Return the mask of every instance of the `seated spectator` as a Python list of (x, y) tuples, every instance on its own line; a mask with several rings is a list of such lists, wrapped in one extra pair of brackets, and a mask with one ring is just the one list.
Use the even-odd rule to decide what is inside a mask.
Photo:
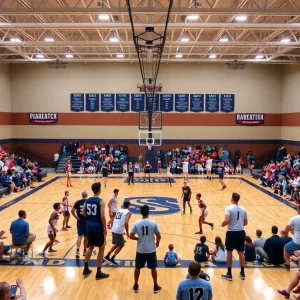
[(8, 156), (8, 155), (5, 150), (4, 151), (0, 145), (0, 159)]
[(30, 168), (32, 172), (33, 176), (37, 177), (38, 181), (39, 182), (43, 182), (42, 177), (42, 171), (39, 167), (38, 164), (34, 164), (36, 165), (31, 166), (31, 168)]
[(246, 236), (245, 239), (245, 251), (244, 249), (245, 257), (245, 261), (248, 262), (255, 261), (256, 257), (255, 249), (255, 245), (253, 244), (252, 239), (248, 236)]
[(21, 189), (17, 187), (13, 181), (12, 177), (12, 173), (11, 170), (8, 170), (6, 174), (3, 172), (2, 171), (1, 182), (4, 187), (9, 187), (10, 189), (10, 195), (14, 195), (14, 191), (18, 191)]
[(31, 244), (35, 241), (36, 237), (36, 235), (30, 232), (29, 228), (29, 224), (25, 220), (27, 216), (26, 212), (24, 210), (20, 210), (18, 214), (20, 218), (12, 222), (10, 228), (10, 232), (12, 235), (12, 241), (14, 245), (27, 245), (26, 250), (25, 248), (24, 253), (23, 262), (30, 262), (30, 260), (28, 256), (28, 252), (31, 248)]
[(168, 246), (169, 250), (170, 251), (166, 252), (164, 259), (164, 261), (167, 265), (171, 266), (175, 266), (176, 264), (180, 262), (180, 258), (178, 258), (177, 253), (172, 250), (174, 250), (174, 246), (175, 245), (171, 244)]
[(256, 232), (256, 237), (258, 238), (254, 239), (253, 244), (254, 244), (256, 248), (263, 248), (266, 240), (266, 238), (263, 238), (262, 235), (262, 231), (259, 229), (257, 229)]
[(3, 264), (8, 264), (9, 262), (8, 260), (4, 259), (3, 255), (5, 251), (5, 249), (3, 241), (5, 238), (6, 240), (5, 231), (1, 230), (0, 233), (0, 265)]
[(229, 174), (232, 175), (234, 174), (234, 166), (231, 164), (229, 167)]
[(11, 298), (13, 297), (11, 285), (6, 282), (0, 282), (0, 300), (13, 299), (24, 300), (28, 299), (26, 297), (26, 291), (24, 287), (23, 281), (19, 278), (16, 279), (16, 284), (17, 286), (20, 290), (20, 294), (19, 296), (15, 296), (15, 298)]
[(134, 164), (135, 173), (139, 173), (140, 169), (139, 167), (139, 163), (136, 161)]
[(227, 252), (223, 243), (220, 237), (216, 237), (215, 240), (215, 246), (213, 251), (210, 251), (210, 255), (212, 256), (212, 260), (219, 263), (226, 263), (227, 253)]
[(208, 260), (210, 255), (208, 246), (205, 244), (206, 240), (206, 238), (205, 236), (201, 236), (200, 239), (200, 243), (197, 243), (194, 250), (194, 257), (195, 261), (200, 262), (204, 262)]
[(238, 164), (236, 168), (236, 172), (234, 173), (238, 174), (242, 174), (242, 169), (241, 164)]
[(277, 235), (278, 231), (278, 227), (276, 226), (272, 226), (272, 236), (266, 240), (265, 244), (263, 248), (257, 248), (257, 254), (263, 259), (272, 264), (283, 264), (284, 262), (283, 252), (285, 244), (283, 239), (282, 239)]
[[(196, 295), (194, 295), (194, 291), (198, 289), (203, 293), (201, 296), (201, 300), (212, 300), (213, 297), (212, 292), (212, 288), (209, 282), (198, 277), (201, 272), (201, 266), (198, 262), (194, 261), (192, 261), (189, 265), (188, 271), (189, 275), (189, 278), (180, 282), (180, 283), (177, 290), (176, 300), (197, 299), (198, 299)], [(191, 291), (193, 291), (193, 295), (191, 297)]]
[(285, 245), (286, 244), (292, 241), (292, 238), (287, 235), (289, 234), (286, 234), (285, 230), (282, 230), (280, 231), (281, 237), (284, 241)]

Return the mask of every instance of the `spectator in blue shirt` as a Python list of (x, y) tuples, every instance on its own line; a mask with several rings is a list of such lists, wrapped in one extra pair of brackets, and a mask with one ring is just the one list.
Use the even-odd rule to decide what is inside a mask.
[(20, 210), (18, 214), (19, 215), (19, 219), (15, 220), (11, 223), (10, 230), (11, 235), (12, 233), (12, 243), (15, 245), (27, 245), (26, 250), (25, 248), (24, 253), (23, 262), (30, 262), (30, 260), (28, 256), (28, 251), (30, 250), (31, 246), (31, 245), (36, 238), (36, 234), (30, 233), (29, 226), (28, 222), (26, 221), (25, 220), (27, 216), (26, 212), (24, 210)]
[(164, 259), (165, 263), (170, 266), (175, 266), (178, 262), (179, 264), (180, 260), (177, 255), (177, 253), (172, 250), (174, 250), (174, 246), (175, 245), (171, 244), (168, 246), (169, 250), (170, 251), (166, 252)]
[(176, 300), (194, 300), (198, 299), (205, 300), (211, 300), (213, 297), (212, 292), (212, 288), (209, 282), (205, 280), (199, 278), (199, 275), (201, 271), (201, 267), (199, 263), (195, 261), (191, 261), (189, 265), (189, 269), (188, 270), (190, 278), (182, 281), (178, 286)]
[(200, 262), (204, 262), (208, 260), (210, 255), (209, 253), (209, 249), (207, 245), (205, 244), (206, 240), (206, 238), (205, 236), (201, 236), (200, 241), (202, 243), (197, 243), (194, 250), (194, 257), (195, 261)]

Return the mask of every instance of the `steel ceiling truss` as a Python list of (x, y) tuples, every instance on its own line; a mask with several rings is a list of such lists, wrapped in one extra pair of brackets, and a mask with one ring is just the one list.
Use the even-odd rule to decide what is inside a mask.
[[(298, 63), (300, 54), (300, 0), (174, 0), (162, 61), (194, 62), (210, 62), (215, 61), (244, 60), (250, 62), (257, 62), (255, 57), (259, 51), (264, 54), (264, 59), (258, 61), (264, 63)], [(74, 56), (71, 61), (89, 62), (100, 61), (138, 61), (132, 38), (128, 13), (125, 0), (0, 0), (0, 62), (26, 62), (65, 59), (66, 52), (72, 52)], [(157, 33), (163, 33), (163, 27), (165, 22), (164, 15), (169, 4), (169, 0), (134, 0), (132, 4), (132, 14), (138, 33), (146, 27), (154, 26)], [(238, 22), (234, 19), (238, 15), (247, 15), (248, 19), (244, 22)], [(102, 21), (97, 17), (101, 14), (109, 14), (109, 20)], [(192, 15), (199, 15), (199, 20), (191, 21), (186, 17)], [(182, 43), (181, 39), (183, 35), (188, 35), (191, 41)], [(49, 43), (43, 39), (48, 36), (52, 36), (55, 42)], [(225, 34), (229, 40), (226, 44), (219, 41)], [(36, 58), (37, 53), (44, 53), (45, 59)], [(118, 42), (109, 42), (112, 35), (118, 38)], [(216, 59), (208, 58), (211, 51), (217, 55)], [(290, 43), (282, 43), (281, 38), (290, 38)], [(10, 40), (17, 37), (22, 41), (17, 43)], [(181, 53), (183, 58), (175, 59), (176, 53)], [(124, 58), (115, 57), (120, 52), (124, 53)]]

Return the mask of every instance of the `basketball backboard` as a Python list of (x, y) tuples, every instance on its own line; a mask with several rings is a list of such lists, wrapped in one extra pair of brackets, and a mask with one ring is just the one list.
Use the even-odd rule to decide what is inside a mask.
[[(151, 128), (156, 130), (158, 129), (162, 129), (162, 112), (151, 112)], [(145, 111), (146, 112), (139, 112), (139, 129), (142, 130), (149, 130), (149, 112)]]
[(139, 146), (147, 146), (150, 144), (152, 144), (152, 146), (161, 146), (162, 144), (162, 132), (160, 131), (139, 131)]

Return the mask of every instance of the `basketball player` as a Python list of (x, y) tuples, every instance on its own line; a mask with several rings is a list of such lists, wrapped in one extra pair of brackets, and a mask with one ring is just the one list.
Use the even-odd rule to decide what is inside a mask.
[(206, 205), (202, 199), (201, 200), (201, 195), (199, 192), (196, 196), (197, 202), (198, 200), (198, 205), (200, 209), (201, 213), (199, 217), (199, 227), (200, 231), (195, 233), (196, 234), (203, 234), (202, 228), (202, 224), (207, 224), (212, 227), (211, 228), (213, 231), (214, 225), (215, 224), (205, 221), (205, 220), (209, 212)]
[(186, 202), (187, 204), (188, 202), (188, 205), (190, 209), (190, 214), (192, 214), (192, 208), (190, 202), (191, 197), (192, 193), (190, 188), (191, 187), (187, 186), (187, 182), (184, 182), (184, 186), (182, 188), (182, 196), (181, 196), (183, 199), (183, 211), (181, 215), (185, 215)]
[(227, 186), (225, 184), (223, 180), (224, 179), (224, 175), (225, 171), (224, 165), (221, 161), (218, 165), (218, 171), (219, 177), (219, 181), (222, 187), (222, 190), (226, 189)]
[(59, 219), (59, 216), (61, 212), (61, 203), (56, 203), (52, 206), (54, 210), (50, 216), (48, 223), (47, 230), (47, 234), (49, 238), (49, 241), (45, 246), (42, 252), (39, 253), (40, 256), (45, 258), (47, 257), (45, 251), (49, 248), (48, 252), (55, 252), (57, 251), (52, 248), (56, 237), (56, 232), (57, 234), (58, 230), (56, 227)]
[(240, 195), (237, 193), (233, 193), (231, 201), (232, 205), (228, 206), (225, 211), (225, 219), (221, 226), (224, 227), (228, 225), (225, 242), (227, 253), (227, 265), (228, 269), (227, 274), (220, 275), (222, 278), (227, 280), (232, 281), (232, 275), (231, 271), (232, 265), (232, 251), (237, 250), (241, 267), (240, 275), (241, 279), (245, 280), (244, 265), (245, 267), (244, 244), (246, 235), (244, 230), (244, 226), (248, 225), (248, 221), (246, 209), (239, 205)]
[(146, 161), (146, 163), (144, 167), (144, 181), (145, 183), (145, 179), (147, 176), (148, 174), (149, 179), (149, 183), (151, 183), (150, 178), (150, 171), (152, 167), (149, 163), (149, 161)]
[(105, 161), (102, 165), (102, 170), (101, 168), (102, 174), (102, 175), (104, 182), (104, 186), (106, 189), (106, 186), (108, 178), (108, 170), (109, 166), (107, 162)]
[(173, 174), (171, 173), (172, 163), (168, 163), (167, 171), (167, 175), (170, 187), (171, 185), (172, 187), (172, 180)]
[(132, 162), (129, 162), (128, 169), (128, 185), (130, 185), (130, 181), (133, 185), (134, 183), (134, 164), (133, 166)]
[(85, 266), (83, 271), (83, 275), (86, 276), (90, 275), (92, 272), (88, 266), (94, 247), (98, 247), (99, 249), (97, 259), (97, 268), (96, 279), (98, 280), (108, 278), (110, 274), (106, 274), (101, 271), (102, 266), (105, 247), (105, 238), (107, 234), (105, 212), (105, 203), (99, 196), (101, 193), (101, 186), (100, 182), (96, 182), (98, 183), (93, 183), (92, 188), (91, 186), (94, 196), (87, 199), (85, 203), (83, 208), (82, 215), (86, 217), (86, 227), (87, 233), (88, 247), (85, 258)]
[[(123, 209), (118, 210), (112, 227), (112, 242), (113, 246), (105, 257), (105, 259), (113, 264), (118, 266), (119, 265), (115, 260), (116, 255), (122, 250), (125, 244), (124, 233), (124, 227), (126, 232), (127, 238), (129, 238), (129, 221), (131, 216), (131, 212), (129, 210), (130, 206), (130, 202), (126, 200), (123, 204)], [(112, 254), (114, 255), (110, 258), (111, 253)]]
[(63, 198), (62, 202), (63, 208), (62, 212), (64, 217), (63, 222), (62, 232), (63, 231), (68, 231), (68, 228), (72, 228), (68, 224), (70, 217), (69, 207), (72, 207), (72, 205), (69, 205), (69, 200), (68, 198), (70, 194), (69, 191), (65, 191), (65, 196)]
[(71, 211), (72, 215), (74, 216), (77, 221), (77, 230), (78, 236), (76, 246), (77, 244), (76, 255), (76, 259), (80, 258), (80, 248), (83, 237), (84, 250), (83, 251), (83, 256), (85, 256), (86, 252), (87, 245), (86, 228), (86, 220), (85, 216), (82, 215), (83, 208), (85, 203), (88, 196), (88, 192), (86, 191), (82, 191), (82, 199), (75, 202), (75, 203)]
[(188, 169), (189, 163), (186, 158), (185, 158), (182, 164), (183, 168), (183, 172), (184, 180), (185, 181), (189, 182), (188, 175)]
[[(147, 266), (151, 271), (152, 276), (154, 284), (154, 293), (159, 293), (162, 289), (157, 282), (157, 266), (156, 247), (158, 249), (161, 238), (160, 232), (156, 223), (149, 219), (149, 206), (143, 205), (141, 208), (142, 219), (135, 222), (132, 228), (130, 235), (130, 239), (137, 241), (137, 249), (135, 262), (134, 281), (135, 282), (133, 288), (134, 292), (137, 293), (139, 288), (138, 279), (139, 281), (140, 271), (145, 265), (147, 262)], [(138, 237), (135, 236), (137, 233)], [(155, 235), (156, 237), (156, 243), (155, 240)]]
[(71, 183), (71, 172), (74, 171), (74, 170), (70, 161), (71, 160), (67, 160), (67, 162), (65, 166), (65, 169), (67, 177), (67, 187), (73, 187)]
[(107, 226), (109, 229), (112, 228), (115, 216), (116, 216), (117, 208), (117, 199), (119, 191), (118, 189), (114, 189), (113, 194), (110, 198), (109, 203), (108, 201), (109, 213), (110, 219), (107, 225)]
[(206, 169), (207, 179), (211, 180), (211, 172), (213, 160), (209, 157), (208, 158), (206, 161), (205, 167)]
[(157, 164), (158, 174), (162, 173), (161, 172), (162, 163), (160, 158), (157, 159)]

